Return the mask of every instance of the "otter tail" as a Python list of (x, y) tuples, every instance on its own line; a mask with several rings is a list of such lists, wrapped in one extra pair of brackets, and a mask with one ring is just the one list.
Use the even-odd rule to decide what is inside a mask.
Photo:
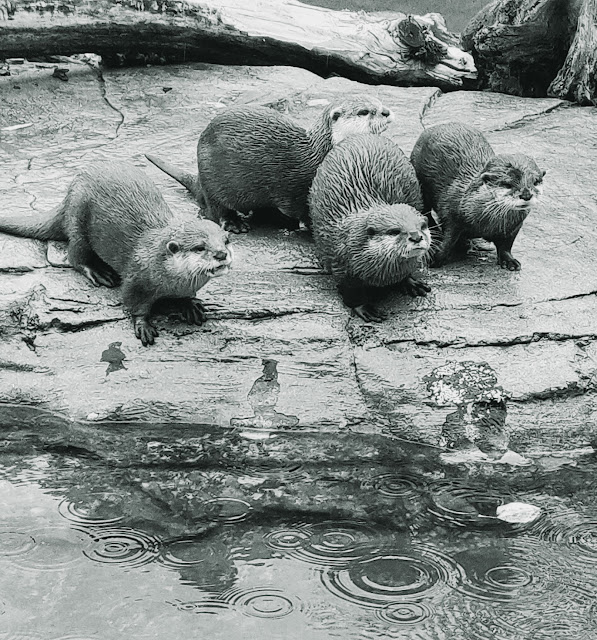
[(49, 218), (40, 222), (25, 223), (14, 220), (6, 219), (0, 219), (0, 232), (10, 234), (16, 236), (46, 241), (49, 240), (68, 240), (67, 234), (64, 228), (62, 210), (60, 206)]
[(173, 165), (150, 154), (145, 154), (145, 156), (150, 162), (184, 186), (194, 195), (196, 199), (201, 200), (202, 198), (197, 177), (189, 173), (185, 172)]

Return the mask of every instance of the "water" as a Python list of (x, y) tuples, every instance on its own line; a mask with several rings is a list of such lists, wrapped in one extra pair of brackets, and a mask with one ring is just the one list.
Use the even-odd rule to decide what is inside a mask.
[(461, 32), (473, 16), (488, 3), (487, 0), (301, 0), (306, 4), (324, 7), (336, 10), (348, 9), (353, 11), (364, 10), (370, 12), (385, 12), (390, 11), (421, 15), (430, 12), (440, 13), (445, 19), (449, 30), (453, 32)]
[[(597, 535), (596, 460), (592, 458), (548, 473), (532, 468), (475, 479), (462, 470), (448, 471), (427, 462), (389, 468), (374, 462), (350, 465), (267, 460), (244, 466), (222, 464), (125, 463), (58, 445), (46, 422), (40, 436), (4, 427), (0, 463), (0, 640), (90, 640), (275, 638), (315, 640), (332, 638), (446, 640), (588, 640), (597, 638)], [(496, 517), (497, 508), (516, 500), (539, 507), (541, 516), (528, 523), (510, 524)]]

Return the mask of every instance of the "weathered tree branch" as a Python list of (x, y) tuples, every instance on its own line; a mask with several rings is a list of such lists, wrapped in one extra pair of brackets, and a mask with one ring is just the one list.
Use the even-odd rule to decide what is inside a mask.
[(150, 0), (119, 0), (35, 2), (28, 0), (0, 0), (0, 58), (15, 57), (37, 58), (57, 54), (66, 55), (89, 52), (100, 54), (106, 63), (207, 61), (224, 63), (287, 64), (303, 67), (324, 75), (338, 73), (354, 79), (393, 84), (430, 84), (450, 88), (462, 86), (463, 78), (475, 77), (473, 58), (458, 47), (458, 40), (448, 32), (442, 17), (437, 14), (412, 17), (397, 13), (395, 19), (380, 20), (361, 12), (333, 11), (302, 4), (295, 0)]
[(555, 97), (565, 98), (576, 101), (583, 105), (597, 104), (597, 0), (584, 0), (578, 20), (578, 24), (575, 36), (564, 65), (549, 87), (548, 94)]

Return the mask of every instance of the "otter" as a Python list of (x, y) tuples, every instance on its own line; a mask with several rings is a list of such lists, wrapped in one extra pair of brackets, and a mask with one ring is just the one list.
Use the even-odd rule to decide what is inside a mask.
[(324, 268), (334, 276), (344, 303), (365, 321), (382, 322), (383, 316), (370, 304), (371, 296), (382, 287), (399, 284), (403, 291), (413, 296), (425, 296), (430, 289), (425, 282), (415, 277), (416, 270), (425, 259), (431, 243), (427, 220), (421, 213), (423, 206), (421, 190), (412, 166), (400, 148), (390, 140), (380, 136), (362, 135), (348, 138), (331, 150), (318, 169), (311, 188), (309, 200), (314, 240), (317, 254)]
[(393, 119), (393, 113), (376, 98), (364, 95), (353, 95), (326, 107), (310, 129), (306, 130), (291, 118), (270, 108), (259, 106), (238, 106), (229, 108), (212, 119), (200, 136), (197, 148), (198, 177), (184, 172), (152, 155), (146, 155), (147, 159), (186, 187), (195, 197), (202, 208), (206, 208), (208, 218), (222, 224), (226, 230), (238, 233), (250, 230), (248, 223), (240, 218), (236, 212), (248, 213), (255, 209), (276, 208), (288, 219), (309, 223), (307, 199), (310, 186), (318, 166), (334, 144), (351, 135), (383, 132)]
[(512, 246), (523, 223), (541, 193), (544, 173), (530, 156), (519, 154), (496, 154), (481, 132), (468, 125), (453, 122), (434, 126), (421, 133), (412, 151), (411, 160), (421, 185), (427, 214), (433, 209), (439, 219), (443, 235), (441, 246), (433, 258), (433, 266), (440, 266), (454, 259), (469, 239), (482, 238), (496, 245), (498, 266), (513, 271), (521, 270), (521, 264), (511, 253)]
[(158, 334), (150, 319), (152, 307), (157, 300), (172, 298), (176, 300), (184, 318), (189, 324), (202, 324), (206, 319), (204, 306), (194, 296), (210, 279), (227, 273), (232, 259), (227, 233), (212, 221), (202, 220), (191, 214), (174, 214), (156, 187), (141, 170), (125, 162), (98, 162), (83, 169), (74, 178), (63, 201), (44, 222), (27, 224), (0, 218), (0, 232), (42, 240), (67, 240), (69, 263), (95, 286), (113, 287), (122, 284), (122, 299), (125, 309), (132, 315), (135, 334), (144, 346), (151, 345)]

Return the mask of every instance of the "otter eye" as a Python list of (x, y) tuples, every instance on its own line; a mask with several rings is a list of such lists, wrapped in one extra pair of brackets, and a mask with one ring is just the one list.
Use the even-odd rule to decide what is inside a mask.
[(392, 228), (394, 229), (390, 229), (387, 231), (387, 235), (391, 236), (395, 236), (400, 235), (401, 231), (401, 230), (397, 228)]
[(230, 242), (230, 240), (228, 236), (226, 236), (224, 241), (225, 245), (228, 245)]
[(511, 188), (514, 186), (512, 182), (508, 181), (502, 181), (501, 184), (502, 187), (507, 188)]
[(191, 248), (192, 253), (193, 252), (203, 252), (205, 249), (205, 245), (197, 245)]
[(166, 246), (169, 251), (173, 254), (177, 253), (180, 249), (180, 248), (179, 244), (175, 241), (169, 241)]
[(534, 182), (535, 186), (536, 186), (542, 183), (543, 181), (542, 177), (538, 177), (540, 178), (536, 178)]
[(370, 111), (369, 109), (360, 109), (357, 113), (358, 116), (365, 116), (369, 115)]
[(424, 230), (428, 229), (428, 221), (425, 219), (424, 218), (421, 222), (421, 229)]
[(370, 237), (375, 235), (375, 229), (372, 227), (368, 227), (366, 230), (367, 235), (370, 236)]
[(389, 117), (390, 113), (390, 110), (386, 108), (384, 108), (381, 113), (382, 113), (382, 116), (387, 117)]

